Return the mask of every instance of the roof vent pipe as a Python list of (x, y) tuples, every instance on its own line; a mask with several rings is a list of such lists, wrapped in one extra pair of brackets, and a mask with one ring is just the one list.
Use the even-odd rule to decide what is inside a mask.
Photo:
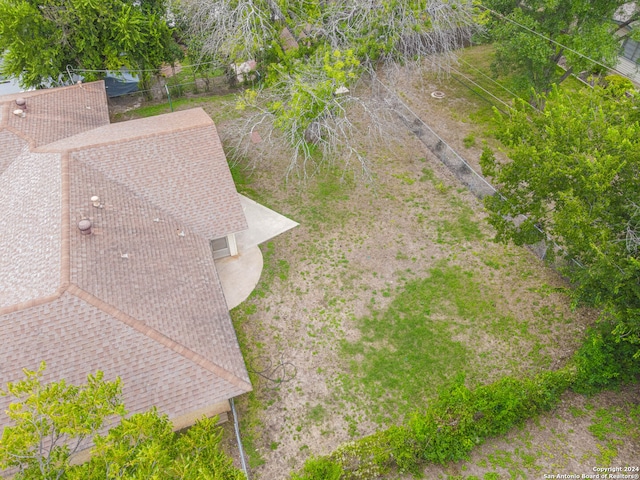
[(27, 110), (27, 106), (26, 101), (24, 98), (20, 97), (16, 99), (15, 102), (19, 109), (25, 111)]
[(89, 235), (93, 232), (91, 232), (92, 224), (90, 220), (88, 219), (84, 219), (79, 222), (78, 223), (78, 230), (79, 228), (81, 234), (85, 235)]

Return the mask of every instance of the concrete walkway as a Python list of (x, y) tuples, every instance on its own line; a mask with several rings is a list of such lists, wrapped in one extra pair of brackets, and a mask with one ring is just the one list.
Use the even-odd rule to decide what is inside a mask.
[(231, 310), (247, 299), (256, 286), (260, 278), (263, 266), (262, 254), (258, 245), (267, 241), (295, 227), (297, 223), (241, 195), (240, 200), (249, 228), (242, 232), (235, 234), (239, 253), (236, 257), (226, 257), (215, 260), (216, 266), (228, 307)]

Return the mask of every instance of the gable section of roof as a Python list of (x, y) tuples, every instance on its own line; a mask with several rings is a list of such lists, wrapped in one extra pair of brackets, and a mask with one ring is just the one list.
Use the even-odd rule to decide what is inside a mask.
[(61, 224), (62, 218), (61, 195), (61, 156), (57, 154), (34, 154), (25, 149), (14, 160), (0, 175), (0, 263), (0, 308), (23, 303), (55, 294), (61, 283)]
[[(70, 281), (93, 296), (221, 367), (244, 381), (249, 381), (226, 305), (208, 241), (195, 233), (182, 223), (124, 185), (114, 181), (103, 173), (81, 161), (71, 159), (70, 164)], [(90, 219), (93, 225), (91, 235), (81, 235), (76, 223), (85, 218)], [(90, 199), (94, 195), (99, 197), (103, 208), (94, 207)]]
[[(196, 233), (209, 240), (247, 229), (246, 221), (215, 126), (207, 116), (207, 124), (183, 130), (164, 132), (139, 138), (125, 139), (121, 138), (109, 144), (75, 150), (70, 153), (72, 159), (86, 164), (133, 191), (166, 212)], [(175, 116), (169, 114), (157, 117), (160, 126), (164, 128), (174, 120), (184, 119), (185, 115)], [(194, 115), (199, 123), (204, 113), (201, 109), (181, 113), (188, 113), (187, 117)], [(126, 122), (130, 130), (137, 131), (137, 121)], [(121, 132), (121, 125), (114, 124), (103, 130), (106, 136), (112, 126)], [(144, 122), (144, 131), (148, 131), (150, 122)]]
[[(85, 383), (87, 374), (102, 370), (109, 380), (121, 375), (124, 385), (125, 403), (131, 413), (145, 411), (152, 405), (172, 417), (196, 410), (248, 391), (226, 381), (179, 354), (169, 349), (70, 293), (64, 293), (59, 299), (46, 304), (0, 316), (0, 336), (13, 339), (3, 347), (3, 364), (0, 370), (0, 384), (23, 379), (22, 368), (36, 369), (41, 361), (47, 362), (44, 380), (48, 382), (64, 379), (71, 383)], [(6, 410), (10, 399), (0, 395), (0, 410)], [(7, 416), (0, 417), (0, 427), (6, 426)]]
[(32, 141), (35, 148), (100, 126), (109, 124), (109, 116), (106, 95), (102, 81), (67, 87), (36, 91), (0, 97), (0, 104), (8, 104), (9, 111), (16, 108), (15, 99), (21, 97), (26, 99), (26, 112), (25, 116), (9, 115), (4, 124)]

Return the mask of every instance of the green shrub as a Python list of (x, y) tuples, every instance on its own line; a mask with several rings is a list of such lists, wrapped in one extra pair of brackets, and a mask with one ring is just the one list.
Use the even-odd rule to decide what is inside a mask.
[(576, 378), (572, 389), (578, 393), (587, 394), (592, 394), (604, 389), (615, 388), (622, 384), (633, 381), (640, 373), (640, 361), (633, 359), (637, 347), (629, 342), (619, 341), (617, 336), (613, 335), (613, 326), (605, 322), (601, 322), (587, 332), (586, 340), (574, 356), (574, 361), (576, 369)]
[(497, 382), (470, 390), (464, 385), (463, 378), (459, 377), (451, 388), (441, 394), (436, 402), (422, 415), (417, 415), (410, 421), (410, 427), (422, 451), (422, 458), (427, 462), (442, 463), (464, 459), (474, 446), (483, 442), (485, 438), (503, 434), (513, 427), (543, 411), (547, 410), (556, 404), (561, 394), (572, 383), (572, 375), (567, 369), (554, 372), (547, 372), (532, 378), (520, 379), (505, 377)]
[(615, 97), (621, 97), (629, 92), (633, 92), (635, 88), (632, 82), (628, 78), (618, 75), (609, 75), (604, 78), (605, 89)]
[(408, 472), (418, 476), (426, 463), (442, 463), (464, 459), (473, 448), (489, 437), (503, 434), (513, 427), (554, 406), (562, 394), (573, 382), (574, 374), (569, 368), (557, 371), (546, 372), (532, 378), (518, 379), (506, 377), (497, 382), (471, 390), (464, 385), (464, 376), (458, 376), (450, 387), (442, 391), (434, 403), (423, 412), (418, 412), (403, 426), (396, 426), (341, 446), (328, 457), (311, 459), (306, 463), (301, 476), (293, 475), (292, 480), (313, 480), (321, 478), (347, 480), (362, 478), (379, 478), (395, 469), (402, 473)]
[(301, 475), (293, 474), (291, 478), (293, 480), (337, 480), (341, 479), (344, 472), (341, 465), (325, 457), (316, 457), (306, 461)]
[(463, 138), (463, 144), (465, 148), (469, 148), (474, 147), (476, 143), (474, 134), (470, 134)]
[(515, 426), (555, 406), (568, 387), (579, 393), (592, 393), (636, 379), (640, 372), (640, 362), (634, 360), (635, 344), (617, 341), (611, 325), (603, 322), (588, 331), (587, 340), (575, 354), (572, 364), (560, 370), (544, 372), (533, 377), (521, 379), (506, 377), (492, 384), (480, 386), (472, 390), (465, 386), (463, 375), (458, 376), (451, 386), (441, 392), (435, 401), (422, 412), (415, 413), (406, 425), (396, 426), (341, 446), (328, 457), (312, 458), (306, 462), (301, 474), (293, 474), (292, 480), (348, 480), (364, 478), (379, 478), (395, 470), (401, 473), (408, 472), (419, 478), (426, 463), (443, 463), (465, 459), (473, 448), (487, 438), (503, 434)]

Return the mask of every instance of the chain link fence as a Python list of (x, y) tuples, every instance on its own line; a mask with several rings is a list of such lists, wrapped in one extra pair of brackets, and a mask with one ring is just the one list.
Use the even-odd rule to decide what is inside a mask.
[[(388, 87), (376, 79), (386, 93), (384, 100), (395, 111), (399, 118), (410, 131), (427, 147), (430, 152), (444, 164), (461, 183), (465, 185), (474, 196), (481, 200), (487, 196), (494, 195), (501, 195), (496, 188), (492, 185), (479, 173), (443, 139), (436, 133)], [(541, 260), (546, 257), (548, 246), (543, 240), (535, 244), (526, 246)], [(539, 231), (546, 236), (545, 232)]]

